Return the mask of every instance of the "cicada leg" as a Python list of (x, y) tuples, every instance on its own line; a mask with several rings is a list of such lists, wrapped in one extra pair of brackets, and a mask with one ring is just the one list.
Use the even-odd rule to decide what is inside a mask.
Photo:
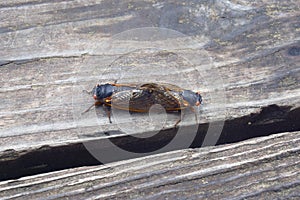
[[(182, 100), (184, 101), (181, 101), (181, 105), (183, 105), (185, 107), (191, 108), (190, 109), (195, 115), (196, 125), (198, 121), (198, 118), (195, 110), (193, 106), (191, 106), (186, 100)], [(185, 112), (184, 113), (185, 115)]]
[(91, 105), (88, 109), (81, 113), (82, 114), (89, 112), (94, 106), (97, 107), (103, 104), (102, 102), (98, 101), (95, 102), (95, 103)]
[[(177, 126), (182, 120), (185, 116), (186, 112), (184, 108), (182, 116), (180, 114), (180, 117), (176, 122), (174, 126), (175, 129)], [(190, 109), (195, 115), (196, 125), (198, 123), (198, 119), (195, 109), (191, 106), (189, 107)], [(180, 110), (179, 111), (180, 113)]]
[(96, 105), (92, 104), (90, 107), (80, 114), (84, 114), (90, 111), (90, 109), (94, 107)]
[(185, 112), (183, 112), (183, 116), (181, 118), (181, 110), (178, 110), (179, 116), (179, 118), (176, 122), (174, 126), (174, 128), (177, 128), (177, 126), (181, 121), (181, 120), (184, 116)]
[(109, 105), (103, 104), (103, 109), (105, 112), (108, 118), (110, 123), (112, 123), (111, 118), (111, 107)]
[(92, 108), (95, 106), (95, 107), (99, 107), (101, 104), (103, 107), (103, 109), (108, 117), (110, 123), (112, 123), (111, 118), (111, 108), (110, 106), (103, 103), (99, 101), (96, 101), (98, 102), (94, 102), (96, 103), (92, 105), (86, 110), (82, 113), (80, 114), (83, 114), (89, 112), (91, 109)]
[(198, 118), (195, 110), (194, 107), (191, 106), (190, 109), (195, 115), (196, 125), (198, 122)]
[[(181, 122), (185, 115), (185, 111), (186, 113), (185, 108), (186, 107), (190, 107), (188, 102), (184, 100), (180, 99), (179, 98), (180, 106), (182, 106), (182, 109), (177, 111), (180, 112), (180, 117), (178, 121), (176, 122), (174, 127), (176, 128), (179, 123)], [(183, 110), (183, 114), (181, 117), (181, 110)], [(169, 91), (168, 92), (169, 94)]]

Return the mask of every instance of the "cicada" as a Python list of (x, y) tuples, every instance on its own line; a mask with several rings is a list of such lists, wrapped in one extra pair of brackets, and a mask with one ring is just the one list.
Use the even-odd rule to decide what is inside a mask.
[[(93, 106), (102, 106), (105, 108), (110, 123), (112, 123), (110, 113), (111, 107), (118, 109), (125, 110), (132, 112), (148, 112), (152, 105), (158, 104), (162, 106), (167, 112), (180, 111), (184, 109), (189, 108), (194, 112), (193, 106), (200, 106), (202, 102), (202, 97), (199, 92), (194, 92), (190, 90), (184, 89), (172, 84), (164, 83), (145, 83), (141, 84), (133, 83), (126, 83), (122, 84), (112, 83), (101, 84), (97, 84), (93, 89), (91, 93), (96, 102), (91, 106), (86, 112)], [(176, 122), (175, 127), (181, 120)], [(198, 116), (195, 114), (196, 118)]]

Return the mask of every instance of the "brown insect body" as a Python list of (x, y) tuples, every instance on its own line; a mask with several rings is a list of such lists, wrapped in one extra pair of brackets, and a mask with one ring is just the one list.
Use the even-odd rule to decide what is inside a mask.
[(141, 84), (130, 83), (126, 84), (108, 84), (98, 85), (94, 88), (92, 92), (95, 100), (95, 106), (103, 105), (108, 108), (108, 115), (110, 122), (110, 108), (112, 107), (117, 109), (126, 110), (133, 112), (148, 112), (152, 105), (158, 104), (165, 108), (165, 110), (169, 112), (174, 111), (179, 111), (189, 107), (193, 110), (193, 106), (198, 106), (201, 104), (202, 100), (200, 93), (196, 93), (189, 90), (186, 90), (174, 85), (165, 83), (149, 83)]

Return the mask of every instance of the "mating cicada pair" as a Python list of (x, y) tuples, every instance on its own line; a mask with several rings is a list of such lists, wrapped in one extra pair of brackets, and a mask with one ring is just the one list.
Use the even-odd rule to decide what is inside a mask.
[[(125, 84), (107, 83), (108, 84), (97, 85), (93, 88), (92, 93), (95, 103), (93, 106), (103, 106), (105, 109), (110, 123), (112, 123), (111, 118), (111, 107), (118, 109), (125, 110), (132, 112), (148, 112), (151, 107), (156, 104), (160, 105), (168, 112), (180, 111), (184, 109), (189, 108), (195, 113), (193, 106), (200, 106), (202, 102), (202, 98), (199, 92), (194, 92), (190, 90), (183, 89), (175, 85), (163, 83), (146, 83), (142, 84), (130, 83)], [(181, 120), (178, 120), (175, 125), (176, 126)]]

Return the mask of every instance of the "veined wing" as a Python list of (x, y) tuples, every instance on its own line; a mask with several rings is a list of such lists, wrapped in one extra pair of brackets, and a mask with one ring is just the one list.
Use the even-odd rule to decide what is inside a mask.
[(127, 90), (118, 92), (112, 95), (110, 105), (111, 107), (123, 110), (127, 110), (135, 112), (148, 112), (151, 106), (155, 104), (154, 99), (152, 95), (148, 93), (148, 91), (140, 89), (133, 89), (131, 90)]
[[(182, 109), (181, 103), (183, 102), (182, 96), (178, 92), (171, 90), (170, 89), (165, 86), (167, 85), (152, 83), (147, 83), (142, 85), (141, 84), (141, 89), (151, 94), (151, 98), (153, 98), (154, 102), (154, 104), (159, 104), (169, 111), (173, 111)], [(180, 88), (176, 86), (177, 91)]]

